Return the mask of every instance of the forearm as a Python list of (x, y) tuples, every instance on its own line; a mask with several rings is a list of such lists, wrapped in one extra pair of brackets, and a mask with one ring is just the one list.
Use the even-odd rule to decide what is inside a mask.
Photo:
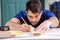
[(39, 26), (39, 27), (43, 26), (44, 27), (49, 27), (47, 28), (52, 27), (57, 27), (59, 24), (59, 22), (57, 18), (55, 17), (53, 17), (49, 19), (42, 22)]
[(48, 18), (49, 22), (51, 22), (51, 24), (50, 24), (52, 28), (53, 27), (57, 27), (59, 24), (59, 22), (57, 18), (55, 17), (53, 17), (49, 19)]
[(52, 18), (46, 20), (41, 23), (36, 29), (37, 30), (42, 32), (49, 31), (47, 30), (51, 27), (57, 27), (59, 23), (58, 19), (56, 17), (52, 17)]
[(15, 23), (11, 21), (8, 21), (5, 25), (5, 26), (9, 26), (10, 30), (19, 30), (19, 28), (20, 24)]

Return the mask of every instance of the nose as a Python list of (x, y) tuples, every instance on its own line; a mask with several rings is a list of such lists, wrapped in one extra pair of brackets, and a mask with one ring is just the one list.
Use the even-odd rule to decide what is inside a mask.
[(33, 18), (32, 21), (35, 22), (36, 20), (37, 19)]

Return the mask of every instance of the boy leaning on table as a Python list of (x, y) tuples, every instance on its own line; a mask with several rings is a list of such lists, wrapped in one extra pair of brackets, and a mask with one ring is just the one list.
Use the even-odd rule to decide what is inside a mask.
[[(26, 10), (21, 11), (15, 17), (8, 21), (5, 25), (5, 26), (9, 26), (10, 27), (10, 30), (23, 31), (23, 32), (29, 32), (30, 31), (30, 26), (34, 27), (35, 29), (34, 29), (36, 31), (46, 32), (50, 27), (57, 27), (59, 23), (58, 20), (54, 14), (55, 14), (48, 10), (42, 10), (42, 6), (40, 0), (30, 0), (26, 3)], [(24, 22), (24, 20), (26, 21)], [(22, 19), (22, 18), (24, 18)], [(23, 20), (23, 19), (25, 19)], [(26, 22), (26, 23), (25, 22)]]

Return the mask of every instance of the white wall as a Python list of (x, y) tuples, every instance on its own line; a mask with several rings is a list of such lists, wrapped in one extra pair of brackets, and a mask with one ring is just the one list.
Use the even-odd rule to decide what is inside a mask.
[(56, 1), (58, 2), (59, 1), (60, 1), (60, 0), (53, 0), (49, 0), (50, 4), (50, 5)]
[(50, 5), (56, 1), (58, 2), (59, 1), (60, 1), (60, 0), (49, 0), (45, 0), (45, 9), (49, 10), (49, 5)]
[(0, 27), (1, 25), (1, 0), (0, 1)]
[(45, 9), (49, 10), (49, 0), (45, 0)]

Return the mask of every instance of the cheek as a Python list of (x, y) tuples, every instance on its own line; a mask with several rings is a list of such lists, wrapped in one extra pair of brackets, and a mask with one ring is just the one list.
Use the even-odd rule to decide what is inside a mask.
[(39, 21), (40, 18), (36, 18), (36, 21)]
[(31, 21), (33, 19), (29, 17), (27, 18)]
[(40, 19), (40, 16), (38, 16), (37, 19)]
[(39, 21), (41, 17), (37, 17), (36, 20)]

